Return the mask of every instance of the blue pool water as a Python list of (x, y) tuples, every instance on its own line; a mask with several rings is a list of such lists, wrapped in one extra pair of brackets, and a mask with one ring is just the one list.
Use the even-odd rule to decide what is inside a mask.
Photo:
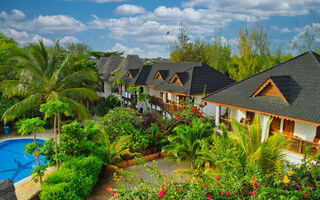
[[(31, 175), (33, 167), (37, 165), (33, 155), (26, 155), (24, 149), (25, 145), (29, 143), (33, 143), (34, 139), (13, 139), (11, 140), (7, 140), (0, 143), (0, 180), (11, 178), (13, 181), (15, 183)], [(45, 140), (37, 140), (40, 144), (44, 144)], [(40, 163), (43, 164), (42, 158), (40, 155)]]

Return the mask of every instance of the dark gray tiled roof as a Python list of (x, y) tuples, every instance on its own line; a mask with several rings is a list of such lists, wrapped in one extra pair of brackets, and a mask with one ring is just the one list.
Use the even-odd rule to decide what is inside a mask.
[(169, 84), (169, 82), (174, 75), (167, 81), (165, 81), (154, 89), (157, 89), (172, 92), (181, 93), (189, 95), (193, 95), (206, 93), (210, 93), (220, 89), (235, 82), (235, 81), (216, 70), (211, 67), (204, 64), (200, 63), (200, 65), (192, 67), (184, 71), (176, 73), (180, 79), (183, 84), (183, 87), (179, 84), (173, 83)]
[[(127, 55), (127, 57), (126, 58), (121, 60), (121, 61), (117, 66), (111, 73), (111, 75), (114, 73), (121, 71), (123, 76), (125, 76), (128, 71), (128, 69), (138, 69), (142, 67), (143, 65), (143, 61), (140, 59), (138, 55)], [(113, 82), (116, 78), (117, 77), (111, 76), (109, 75), (108, 81)]]
[[(313, 122), (320, 123), (320, 56), (313, 52), (309, 51), (278, 65), (241, 81), (233, 84), (214, 93), (204, 98), (204, 100), (219, 103), (270, 113)], [(286, 104), (281, 98), (277, 97), (263, 96), (251, 97), (252, 95), (268, 78), (272, 79), (288, 101)]]
[(116, 69), (116, 67), (120, 64), (121, 60), (121, 59), (120, 55), (112, 55), (109, 57), (101, 57), (97, 63), (99, 71), (99, 74), (101, 74), (101, 78), (104, 80), (108, 80), (109, 76), (111, 75), (112, 71)]

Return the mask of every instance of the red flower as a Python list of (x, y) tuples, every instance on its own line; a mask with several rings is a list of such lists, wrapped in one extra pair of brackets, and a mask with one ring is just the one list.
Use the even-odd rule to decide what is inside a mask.
[(222, 178), (218, 177), (216, 179), (217, 181), (221, 181), (219, 180)]
[(310, 197), (310, 196), (307, 192), (306, 194), (305, 192), (304, 197)]
[(220, 194), (224, 194), (223, 190), (222, 192), (221, 190)]
[(198, 113), (198, 111), (197, 107), (194, 107), (193, 110), (194, 113)]
[(208, 186), (204, 186), (208, 189), (210, 189), (210, 187)]
[(201, 108), (202, 107), (206, 106), (204, 104), (200, 104)]
[(231, 193), (230, 192), (226, 192), (226, 194), (231, 195)]
[(201, 114), (200, 117), (202, 118), (206, 118)]
[(158, 195), (161, 200), (164, 196), (165, 196), (167, 192), (164, 187), (165, 186), (163, 186), (161, 191), (160, 191)]
[(251, 195), (252, 196), (256, 196), (257, 195), (256, 192), (252, 192)]
[(212, 195), (208, 193), (207, 195), (208, 199), (213, 199), (213, 196)]
[(254, 188), (257, 189), (261, 188), (260, 187), (258, 184), (254, 184)]
[(295, 186), (300, 190), (301, 190), (302, 186), (300, 185)]
[(176, 117), (180, 120), (181, 118), (178, 114)]
[(121, 196), (120, 195), (118, 191), (116, 191), (112, 194), (112, 198), (113, 196), (116, 200), (117, 198), (117, 197)]
[(111, 187), (107, 187), (107, 193), (111, 193), (113, 188)]

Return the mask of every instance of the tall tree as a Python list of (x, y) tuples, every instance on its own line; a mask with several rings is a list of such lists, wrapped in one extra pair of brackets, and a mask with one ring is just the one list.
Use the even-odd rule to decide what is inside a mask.
[(51, 49), (45, 47), (42, 40), (40, 43), (35, 45), (31, 45), (26, 48), (17, 50), (10, 56), (9, 61), (17, 64), (13, 65), (0, 66), (0, 70), (11, 71), (14, 77), (9, 80), (5, 80), (0, 83), (0, 89), (5, 96), (9, 98), (17, 95), (24, 99), (11, 107), (3, 114), (2, 118), (5, 124), (6, 123), (20, 116), (30, 109), (34, 105), (39, 105), (48, 101), (54, 101), (59, 100), (65, 103), (68, 103), (73, 113), (75, 113), (80, 121), (90, 118), (90, 113), (82, 103), (88, 100), (93, 100), (98, 98), (97, 93), (94, 89), (98, 87), (98, 77), (96, 72), (89, 70), (71, 71), (73, 63), (68, 55), (64, 60), (58, 60), (59, 50), (58, 40), (53, 48)]
[(292, 48), (298, 50), (300, 54), (301, 53), (305, 51), (312, 50), (319, 48), (319, 44), (318, 47), (315, 42), (316, 42), (316, 36), (320, 34), (320, 28), (314, 27), (314, 26), (313, 22), (305, 27), (303, 32), (297, 35), (294, 39), (290, 41)]
[(230, 76), (236, 80), (241, 80), (257, 73), (270, 67), (270, 60), (271, 55), (270, 46), (270, 40), (268, 36), (268, 29), (261, 25), (257, 23), (250, 31), (247, 27), (240, 28), (239, 33), (239, 42), (237, 47), (239, 53), (239, 57), (233, 56), (235, 66), (229, 69)]

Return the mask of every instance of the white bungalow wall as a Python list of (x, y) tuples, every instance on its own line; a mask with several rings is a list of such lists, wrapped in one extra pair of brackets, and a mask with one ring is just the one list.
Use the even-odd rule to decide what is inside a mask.
[[(300, 122), (299, 121), (295, 121), (294, 132), (294, 136), (296, 136), (304, 140), (308, 141), (313, 142), (314, 138), (316, 135), (317, 126), (309, 124)], [(230, 116), (238, 121), (242, 120), (240, 119), (246, 117), (246, 111), (238, 109), (233, 108), (229, 109), (231, 110)], [(261, 115), (261, 121), (263, 125), (263, 121), (267, 121), (270, 117), (265, 115)], [(282, 130), (283, 128), (283, 124), (281, 128)]]
[(296, 121), (295, 120), (294, 135), (299, 137), (304, 140), (306, 140), (312, 142), (313, 142), (314, 138), (315, 138), (316, 134), (317, 127), (314, 125), (304, 123)]

